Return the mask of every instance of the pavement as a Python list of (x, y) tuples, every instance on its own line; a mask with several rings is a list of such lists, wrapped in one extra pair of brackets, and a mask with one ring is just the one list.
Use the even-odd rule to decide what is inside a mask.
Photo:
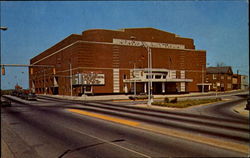
[[(79, 96), (75, 96), (57, 95), (47, 95), (49, 94), (43, 96), (48, 96), (56, 98), (66, 99), (73, 100), (94, 101), (112, 101), (116, 102), (117, 101), (128, 101), (135, 102), (127, 98), (130, 96), (133, 96), (131, 95), (106, 95), (94, 96), (90, 96), (84, 95), (80, 97)], [(199, 92), (195, 92), (193, 93), (184, 94), (160, 95), (154, 95), (154, 99), (164, 99), (165, 97), (172, 98), (183, 98), (187, 97), (204, 96), (208, 95), (209, 96), (216, 95), (216, 93), (214, 92), (204, 92), (206, 93)], [(245, 109), (246, 102), (244, 102), (239, 105), (235, 106), (232, 110), (246, 117), (249, 117), (249, 111)], [(163, 107), (151, 105), (150, 108), (153, 108), (161, 110), (182, 110), (179, 108), (175, 108)], [(229, 93), (234, 93), (232, 92), (239, 93), (246, 93), (246, 91), (236, 90), (232, 90), (234, 91), (221, 92), (217, 92), (217, 93), (219, 97), (224, 94), (225, 95)], [(132, 106), (143, 107), (148, 108), (146, 107), (150, 107), (146, 104), (141, 103), (137, 104), (133, 104)], [(145, 101), (148, 99), (144, 99)]]
[[(88, 96), (76, 97), (57, 95), (46, 95), (44, 96), (49, 96), (51, 97), (67, 99), (74, 100), (80, 100), (93, 101), (97, 100), (116, 101), (131, 101), (127, 98), (131, 95), (114, 95), (96, 96)], [(172, 98), (177, 97), (177, 98), (194, 96), (207, 95), (211, 95), (216, 94), (213, 92), (209, 92), (205, 93), (194, 93), (174, 95), (154, 95), (154, 98), (157, 99), (162, 99), (166, 97)], [(15, 158), (14, 154), (12, 152), (7, 144), (4, 139), (1, 139), (1, 157), (4, 158)], [(246, 117), (249, 117), (249, 111), (247, 110), (245, 110), (246, 102), (244, 102), (232, 108), (233, 111), (242, 115)], [(173, 110), (177, 110), (177, 108), (171, 108), (151, 106), (151, 108), (155, 108), (163, 110), (169, 110), (169, 109)], [(133, 106), (145, 107), (149, 107), (145, 104), (134, 104)], [(221, 92), (223, 93), (222, 94), (226, 94), (225, 92)], [(221, 94), (222, 93), (218, 93), (219, 94)]]
[(233, 111), (240, 114), (241, 115), (242, 115), (249, 118), (249, 115), (250, 111), (249, 110), (245, 110), (245, 109), (247, 102), (246, 100), (245, 102), (244, 102), (233, 107)]
[[(114, 101), (125, 100), (129, 101), (131, 99), (128, 99), (129, 96), (133, 96), (132, 94), (130, 95), (123, 95), (125, 94), (117, 95), (109, 95), (91, 96), (85, 95), (79, 96), (75, 96), (57, 95), (53, 95), (45, 94), (45, 96), (49, 96), (59, 98), (75, 100), (79, 100), (94, 101), (98, 100), (105, 101)], [(166, 97), (173, 98), (177, 97), (178, 98), (187, 97), (198, 96), (215, 95), (216, 95), (216, 93), (211, 91), (212, 92), (207, 92), (203, 93), (201, 92), (197, 92), (185, 94), (176, 94), (158, 95), (154, 95), (154, 98), (157, 99), (163, 99)], [(221, 92), (217, 92), (218, 95), (231, 93), (234, 92), (238, 92), (240, 93), (245, 91), (233, 90), (233, 91)]]

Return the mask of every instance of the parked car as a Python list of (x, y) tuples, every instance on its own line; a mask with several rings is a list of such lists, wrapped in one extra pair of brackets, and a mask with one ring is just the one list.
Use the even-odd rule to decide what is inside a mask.
[(16, 91), (14, 91), (10, 94), (13, 96), (17, 96), (18, 94), (18, 92)]
[(3, 98), (1, 98), (1, 107), (10, 107), (11, 105), (11, 101), (7, 99)]
[(22, 92), (17, 92), (17, 97), (20, 97), (21, 98), (23, 94)]
[(21, 99), (26, 99), (28, 94), (24, 93), (21, 93), (20, 96)]
[(30, 93), (26, 95), (25, 99), (28, 100), (37, 100), (37, 97), (35, 93)]

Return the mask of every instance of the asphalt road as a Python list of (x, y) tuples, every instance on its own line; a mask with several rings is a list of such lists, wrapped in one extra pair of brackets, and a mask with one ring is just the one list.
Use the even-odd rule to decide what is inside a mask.
[[(162, 111), (124, 105), (124, 103), (104, 102), (89, 102), (84, 104), (76, 101), (68, 101), (51, 98), (43, 97), (35, 101), (29, 101), (25, 104), (21, 102), (13, 102), (12, 107), (1, 108), (2, 128), (2, 138), (9, 146), (15, 157), (41, 157), (45, 158), (88, 157), (114, 157), (118, 158), (123, 157), (219, 157), (245, 157), (248, 155), (247, 150), (241, 150), (249, 145), (249, 133), (248, 119), (234, 116), (233, 112), (230, 118), (228, 111), (226, 117), (215, 115), (195, 114), (190, 111)], [(224, 112), (227, 107), (240, 100), (235, 99), (233, 103), (228, 102), (219, 104)], [(70, 110), (77, 110), (85, 114), (69, 111)], [(212, 108), (216, 108), (216, 103)], [(213, 114), (213, 111), (208, 112)]]

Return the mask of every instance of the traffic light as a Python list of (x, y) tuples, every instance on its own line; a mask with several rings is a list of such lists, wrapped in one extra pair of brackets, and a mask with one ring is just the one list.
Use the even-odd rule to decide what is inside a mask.
[(5, 69), (3, 65), (1, 69), (2, 75), (5, 75)]

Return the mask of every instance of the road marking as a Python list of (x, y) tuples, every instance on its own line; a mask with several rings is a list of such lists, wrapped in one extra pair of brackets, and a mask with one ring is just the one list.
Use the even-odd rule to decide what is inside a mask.
[(201, 136), (185, 132), (159, 127), (154, 126), (145, 124), (140, 124), (140, 126), (138, 128), (154, 132), (170, 136), (187, 140), (200, 143), (218, 147), (244, 153), (248, 153), (249, 151), (249, 146), (241, 144), (231, 142), (220, 140), (214, 138), (210, 138), (205, 136)]
[(139, 129), (141, 129), (165, 135), (183, 139), (195, 142), (209, 145), (217, 147), (235, 151), (244, 153), (248, 153), (249, 151), (249, 146), (241, 144), (231, 142), (227, 141), (219, 140), (214, 138), (210, 138), (205, 136), (201, 136), (193, 134), (186, 132), (176, 130), (165, 128), (155, 126), (146, 124), (141, 124), (137, 122), (131, 121), (126, 120), (108, 116), (98, 114), (85, 111), (81, 110), (73, 109), (68, 109), (68, 111), (89, 116), (106, 120), (135, 127)]
[(68, 109), (68, 111), (80, 114), (89, 116), (101, 119), (110, 121), (118, 123), (127, 125), (132, 126), (137, 126), (140, 124), (137, 122), (127, 120), (114, 117), (112, 117), (104, 115), (94, 113), (85, 111), (84, 110), (72, 109)]
[(147, 158), (151, 158), (152, 157), (147, 155), (136, 151), (122, 146), (106, 140), (95, 136), (90, 134), (88, 134), (84, 132), (79, 130), (75, 130), (71, 128), (69, 129), (74, 131), (85, 135), (99, 140), (100, 141), (105, 142), (105, 143), (113, 145), (128, 151), (136, 154)]

